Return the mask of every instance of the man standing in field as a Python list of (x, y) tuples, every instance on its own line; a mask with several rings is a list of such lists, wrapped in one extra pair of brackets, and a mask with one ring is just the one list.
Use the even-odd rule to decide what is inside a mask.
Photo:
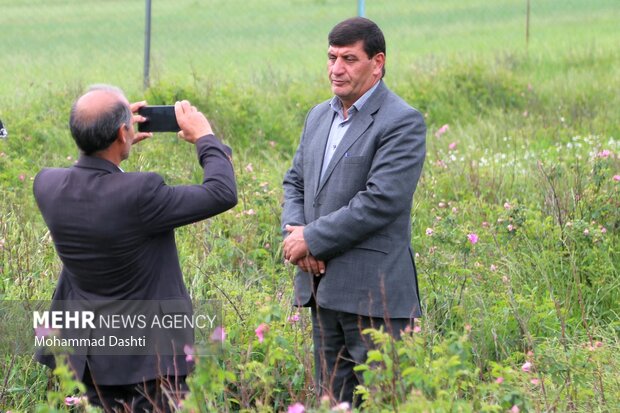
[(421, 313), (413, 252), (410, 245), (412, 199), (424, 162), (426, 125), (421, 114), (388, 89), (382, 79), (385, 73), (386, 52), (384, 36), (378, 26), (370, 20), (358, 17), (345, 20), (334, 27), (328, 37), (328, 73), (334, 98), (314, 107), (308, 114), (292, 166), (284, 178), (284, 202), (282, 220), (284, 258), (299, 267), (295, 280), (295, 305), (311, 307), (316, 376), (319, 393), (340, 401), (352, 402), (355, 386), (361, 381), (352, 368), (365, 362), (370, 339), (361, 333), (362, 329), (383, 327), (396, 337)]
[[(134, 132), (134, 123), (145, 121), (141, 116), (133, 115), (145, 102), (130, 105), (120, 89), (109, 86), (96, 86), (79, 98), (72, 107), (70, 119), (71, 133), (81, 153), (78, 163), (69, 168), (46, 168), (39, 173), (34, 182), (34, 195), (51, 235), (63, 266), (53, 298), (54, 302), (95, 302), (103, 300), (127, 303), (131, 300), (161, 300), (162, 304), (174, 301), (191, 304), (181, 271), (174, 236), (175, 228), (211, 217), (233, 207), (237, 201), (236, 185), (230, 157), (232, 151), (214, 136), (208, 119), (186, 100), (175, 104), (176, 119), (181, 129), (180, 138), (195, 145), (199, 162), (204, 171), (202, 184), (179, 186), (167, 186), (160, 175), (153, 173), (124, 173), (119, 164), (129, 156), (131, 146), (151, 134)], [(169, 411), (168, 398), (175, 398), (186, 389), (185, 377), (191, 369), (181, 347), (180, 354), (109, 355), (70, 355), (69, 362), (77, 377), (85, 383), (89, 402), (108, 411), (127, 407), (134, 411)], [(42, 357), (43, 363), (54, 366), (54, 359)]]

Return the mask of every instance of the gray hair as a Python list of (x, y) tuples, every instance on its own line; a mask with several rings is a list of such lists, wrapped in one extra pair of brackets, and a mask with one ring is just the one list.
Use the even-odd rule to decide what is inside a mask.
[[(119, 128), (123, 126), (127, 127), (131, 127), (131, 121), (132, 115), (130, 109), (124, 101), (120, 100), (107, 107), (99, 111), (90, 110), (87, 108), (78, 107), (79, 98), (72, 106), (71, 110), (69, 126), (73, 137), (79, 149), (87, 155), (106, 149), (116, 140)], [(124, 97), (123, 91), (115, 86), (101, 84), (97, 84), (90, 87), (87, 93), (94, 91), (106, 91)]]

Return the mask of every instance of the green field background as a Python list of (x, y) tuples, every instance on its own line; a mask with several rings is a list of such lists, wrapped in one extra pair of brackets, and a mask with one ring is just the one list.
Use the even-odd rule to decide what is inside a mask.
[[(506, 0), (366, 0), (366, 16), (380, 24), (387, 38), (387, 85), (424, 114), (428, 128), (426, 164), (413, 200), (412, 245), (416, 255), (424, 315), (419, 331), (397, 344), (401, 358), (399, 388), (394, 388), (388, 368), (367, 376), (366, 408), (370, 412), (507, 412), (620, 412), (620, 197), (620, 1), (531, 0), (530, 37), (526, 43), (526, 1)], [(50, 299), (60, 268), (53, 244), (32, 196), (32, 180), (41, 167), (70, 167), (79, 155), (67, 128), (70, 105), (91, 83), (111, 83), (124, 88), (130, 100), (148, 99), (150, 104), (168, 104), (187, 97), (209, 117), (219, 138), (232, 147), (239, 190), (239, 206), (217, 217), (175, 231), (185, 281), (192, 296), (223, 302), (227, 338), (218, 357), (200, 362), (187, 410), (283, 412), (291, 403), (304, 402), (310, 412), (328, 412), (312, 392), (312, 363), (308, 314), (302, 311), (300, 324), (289, 323), (293, 269), (282, 264), (280, 225), (283, 174), (289, 168), (307, 110), (330, 95), (326, 72), (327, 33), (334, 24), (357, 13), (357, 1), (315, 0), (153, 0), (151, 88), (143, 90), (144, 1), (0, 0), (0, 116), (10, 135), (0, 142), (0, 300)], [(62, 400), (76, 391), (63, 370), (53, 376), (29, 357), (0, 354), (0, 412), (69, 411)], [(126, 171), (156, 171), (171, 185), (198, 182), (202, 175), (192, 148), (169, 133), (138, 144), (123, 167)], [(262, 344), (253, 333), (261, 322), (271, 326)], [(466, 237), (473, 232), (480, 238), (474, 246)], [(521, 370), (526, 361), (534, 365), (532, 373)], [(383, 356), (389, 359), (390, 346), (385, 344)]]
[[(353, 0), (250, 0), (246, 1), (182, 0), (172, 1), (154, 0), (152, 8), (152, 78), (187, 82), (196, 77), (218, 80), (249, 81), (275, 75), (286, 78), (314, 77), (323, 75), (327, 31), (337, 22), (357, 13), (357, 2)], [(137, 94), (142, 84), (145, 1), (102, 1), (86, 0), (14, 1), (0, 0), (0, 55), (2, 62), (0, 73), (0, 91), (2, 106), (14, 104), (39, 88), (58, 87), (65, 84), (115, 83)], [(387, 38), (390, 76), (403, 75), (414, 65), (434, 59), (518, 53), (526, 53), (526, 0), (466, 1), (367, 0), (365, 13), (381, 26)], [(584, 48), (594, 51), (618, 46), (618, 24), (620, 9), (616, 0), (549, 0), (531, 2), (529, 53), (535, 57), (561, 54)]]

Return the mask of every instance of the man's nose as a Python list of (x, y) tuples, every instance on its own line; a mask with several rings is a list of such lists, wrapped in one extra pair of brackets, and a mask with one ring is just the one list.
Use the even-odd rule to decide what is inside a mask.
[(332, 72), (338, 74), (338, 73), (342, 73), (344, 70), (344, 64), (343, 59), (337, 57), (332, 65)]

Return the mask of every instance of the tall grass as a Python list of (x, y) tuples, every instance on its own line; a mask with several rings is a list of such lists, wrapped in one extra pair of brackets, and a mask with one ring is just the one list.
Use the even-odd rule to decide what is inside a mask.
[[(456, 332), (466, 336), (460, 355), (471, 375), (423, 385), (424, 375), (406, 384), (407, 391), (390, 396), (380, 377), (368, 373), (367, 402), (370, 410), (399, 405), (406, 411), (419, 411), (424, 406), (440, 410), (454, 402), (469, 409), (519, 407), (536, 411), (605, 411), (618, 402), (620, 388), (614, 373), (620, 365), (618, 340), (620, 185), (612, 176), (620, 174), (618, 127), (611, 120), (618, 117), (618, 51), (576, 49), (565, 55), (547, 59), (518, 54), (471, 60), (435, 59), (417, 63), (408, 74), (386, 82), (424, 113), (429, 126), (427, 162), (415, 198), (413, 217), (413, 246), (417, 254), (424, 310), (420, 340), (399, 342), (403, 370), (418, 366), (417, 374), (448, 374), (442, 364)], [(195, 401), (222, 410), (241, 408), (279, 412), (298, 399), (313, 406), (310, 357), (306, 316), (302, 313), (303, 328), (285, 321), (293, 312), (290, 306), (292, 269), (281, 265), (279, 226), (282, 176), (289, 164), (307, 108), (329, 96), (322, 78), (305, 82), (267, 77), (257, 84), (217, 83), (199, 77), (191, 84), (161, 82), (146, 93), (152, 104), (188, 98), (210, 115), (219, 136), (234, 148), (240, 199), (238, 208), (214, 219), (178, 230), (177, 239), (186, 281), (193, 296), (223, 300), (228, 337), (220, 359), (200, 362), (196, 378)], [(32, 103), (36, 110), (20, 116), (20, 140), (13, 136), (0, 144), (0, 181), (3, 187), (0, 228), (2, 267), (0, 294), (4, 299), (47, 298), (52, 292), (59, 267), (49, 236), (31, 197), (31, 178), (43, 165), (70, 166), (77, 155), (66, 127), (66, 111), (79, 88), (71, 85)], [(200, 174), (190, 146), (164, 134), (135, 147), (126, 170), (157, 170), (172, 184), (198, 180)], [(23, 410), (44, 400), (45, 371), (26, 357), (2, 358), (1, 404)], [(479, 393), (456, 393), (446, 401), (436, 393), (447, 383), (466, 383)], [(262, 322), (270, 324), (269, 340), (258, 344), (253, 331)], [(535, 375), (517, 371), (526, 360), (536, 365)], [(492, 384), (499, 374), (506, 378), (509, 387)], [(466, 234), (476, 232), (480, 241), (471, 245)], [(213, 372), (220, 372), (222, 381), (207, 383)], [(446, 123), (447, 133), (435, 134)]]
[[(482, 411), (506, 411), (517, 405), (522, 411), (612, 411), (620, 403), (619, 358), (620, 307), (620, 183), (614, 177), (620, 175), (620, 52), (613, 45), (618, 10), (613, 1), (549, 3), (532, 5), (532, 44), (524, 51), (524, 2), (393, 2), (368, 6), (389, 37), (387, 85), (424, 114), (429, 128), (427, 161), (414, 200), (412, 231), (425, 317), (401, 343), (393, 344), (377, 333), (376, 363), (367, 366), (365, 395), (368, 411)], [(45, 299), (51, 296), (60, 267), (53, 245), (31, 195), (33, 177), (44, 166), (70, 166), (79, 156), (67, 128), (69, 106), (90, 82), (103, 80), (125, 86), (132, 100), (147, 98), (152, 105), (188, 98), (209, 116), (218, 135), (233, 148), (239, 188), (239, 206), (222, 216), (177, 230), (177, 242), (186, 282), (193, 297), (219, 299), (224, 303), (227, 337), (216, 357), (199, 359), (188, 405), (220, 411), (282, 411), (297, 400), (322, 412), (332, 407), (314, 397), (308, 315), (302, 311), (300, 321), (289, 321), (293, 269), (282, 265), (279, 228), (282, 177), (292, 158), (307, 109), (330, 95), (323, 71), (324, 32), (347, 11), (340, 1), (290, 2), (276, 10), (275, 2), (248, 3), (247, 10), (279, 21), (249, 48), (237, 31), (258, 31), (249, 18), (201, 43), (195, 38), (202, 25), (174, 32), (180, 41), (192, 45), (194, 70), (156, 71), (154, 86), (143, 94), (135, 67), (141, 65), (134, 52), (139, 41), (120, 42), (126, 31), (111, 32), (104, 22), (97, 42), (116, 45), (111, 63), (97, 64), (109, 58), (99, 53), (85, 66), (77, 40), (88, 38), (78, 17), (89, 12), (67, 2), (39, 2), (41, 14), (30, 23), (54, 32), (56, 16), (74, 13), (67, 26), (77, 37), (66, 40), (67, 59), (48, 69), (40, 65), (53, 52), (33, 30), (26, 29), (23, 42), (16, 40), (17, 24), (31, 8), (0, 0), (4, 18), (10, 22), (3, 32), (11, 41), (0, 43), (3, 57), (12, 42), (19, 51), (0, 74), (1, 116), (11, 136), (0, 144), (0, 299)], [(0, 409), (16, 412), (63, 403), (55, 392), (66, 380), (48, 379), (48, 373), (27, 356), (1, 355), (0, 360)], [(158, 171), (171, 185), (197, 181), (201, 176), (192, 147), (167, 133), (135, 146), (124, 169)], [(162, 3), (169, 31), (183, 22), (195, 2)], [(213, 24), (235, 13), (228, 1), (207, 4)], [(138, 3), (125, 4), (117, 22), (129, 28), (141, 11)], [(286, 24), (314, 39), (296, 49), (301, 42), (279, 33)], [(271, 326), (263, 343), (258, 342), (253, 330), (262, 322)], [(100, 14), (119, 7), (118, 1), (96, 4)], [(304, 25), (289, 17), (301, 9), (307, 12)], [(472, 245), (466, 235), (476, 233), (479, 241)], [(520, 369), (526, 361), (533, 366), (528, 374)], [(394, 377), (401, 379), (402, 387), (393, 388)], [(292, 44), (274, 46), (283, 37)], [(217, 70), (204, 69), (217, 60)]]

